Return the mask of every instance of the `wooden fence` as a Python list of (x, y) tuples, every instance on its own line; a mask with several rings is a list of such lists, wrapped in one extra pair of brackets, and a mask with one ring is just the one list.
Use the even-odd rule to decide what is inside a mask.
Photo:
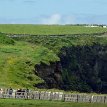
[(27, 99), (42, 100), (54, 100), (58, 101), (73, 102), (81, 102), (96, 103), (107, 103), (107, 96), (105, 95), (96, 95), (80, 94), (65, 94), (62, 92), (52, 92), (40, 91), (42, 92), (36, 91), (33, 91), (29, 92), (13, 92), (10, 96), (10, 94), (3, 92), (4, 93), (0, 93), (0, 98), (7, 98), (22, 99)]

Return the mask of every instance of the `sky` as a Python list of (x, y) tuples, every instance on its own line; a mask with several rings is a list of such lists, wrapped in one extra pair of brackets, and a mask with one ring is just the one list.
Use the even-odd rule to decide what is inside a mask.
[(0, 24), (107, 24), (107, 0), (0, 0)]

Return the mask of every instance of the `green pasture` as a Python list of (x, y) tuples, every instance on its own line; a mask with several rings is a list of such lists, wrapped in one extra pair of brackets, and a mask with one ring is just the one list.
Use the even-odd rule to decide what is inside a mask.
[(76, 103), (68, 102), (54, 101), (50, 101), (36, 100), (23, 100), (9, 99), (0, 99), (0, 107), (107, 107), (107, 104), (93, 103)]
[(100, 33), (107, 32), (107, 28), (97, 27), (93, 27), (95, 28), (91, 27), (80, 26), (66, 25), (38, 25), (24, 24), (26, 25), (22, 24), (23, 25), (19, 24), (20, 25), (16, 24), (0, 24), (0, 32), (14, 34), (26, 34), (41, 35), (57, 35), (72, 34), (87, 34)]

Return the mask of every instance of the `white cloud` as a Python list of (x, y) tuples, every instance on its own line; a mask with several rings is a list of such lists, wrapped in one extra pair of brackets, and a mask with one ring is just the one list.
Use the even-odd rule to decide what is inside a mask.
[(57, 14), (54, 14), (50, 16), (45, 16), (42, 18), (40, 23), (43, 24), (74, 24), (75, 22), (75, 17), (73, 16), (69, 16)]
[(61, 15), (59, 14), (54, 14), (48, 17), (44, 17), (41, 22), (43, 24), (60, 24), (61, 19)]

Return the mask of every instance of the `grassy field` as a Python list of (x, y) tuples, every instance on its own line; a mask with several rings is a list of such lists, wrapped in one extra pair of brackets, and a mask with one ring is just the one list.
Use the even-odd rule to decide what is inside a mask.
[(53, 101), (47, 101), (33, 100), (21, 100), (7, 99), (0, 99), (0, 107), (8, 107), (6, 106), (11, 107), (107, 107), (107, 104), (100, 104), (94, 103), (92, 104), (88, 103), (75, 103), (67, 102)]
[(63, 25), (32, 25), (28, 24), (30, 25), (26, 24), (24, 25), (20, 25), (14, 24), (16, 25), (6, 24), (8, 25), (4, 24), (0, 24), (0, 32), (14, 34), (27, 34), (42, 35), (56, 35), (71, 34), (87, 34), (98, 33), (107, 32), (107, 28), (97, 27), (92, 28), (92, 27), (77, 26)]

